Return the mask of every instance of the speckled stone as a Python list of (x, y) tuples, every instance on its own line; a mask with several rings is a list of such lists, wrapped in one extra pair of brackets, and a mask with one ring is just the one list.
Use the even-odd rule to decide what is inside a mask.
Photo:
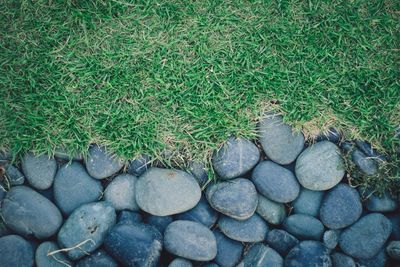
[(135, 193), (135, 185), (137, 181), (137, 177), (129, 174), (122, 174), (115, 177), (105, 190), (104, 195), (104, 200), (110, 202), (113, 207), (117, 210), (127, 210), (138, 211), (139, 207), (136, 202)]

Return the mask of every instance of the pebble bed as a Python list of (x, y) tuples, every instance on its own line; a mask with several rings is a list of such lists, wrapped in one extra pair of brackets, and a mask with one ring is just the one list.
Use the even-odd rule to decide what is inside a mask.
[(270, 115), (260, 122), (257, 144), (245, 139), (230, 138), (212, 157), (212, 165), (218, 177), (218, 182), (210, 182), (201, 163), (191, 162), (187, 171), (163, 168), (152, 163), (149, 157), (144, 156), (126, 163), (107, 153), (105, 146), (91, 145), (86, 161), (79, 154), (70, 159), (62, 150), (57, 150), (54, 158), (29, 154), (24, 157), (20, 167), (12, 165), (4, 153), (0, 158), (6, 177), (0, 188), (0, 267), (27, 266), (49, 267), (58, 266), (100, 267), (125, 266), (148, 267), (155, 266), (188, 267), (192, 266), (223, 267), (243, 266), (266, 267), (284, 266), (303, 267), (400, 266), (400, 222), (399, 199), (386, 194), (379, 196), (372, 193), (366, 201), (361, 195), (361, 189), (350, 186), (347, 179), (343, 155), (349, 153), (354, 163), (363, 174), (370, 175), (377, 172), (380, 162), (388, 159), (374, 151), (365, 141), (342, 142), (340, 134), (333, 129), (330, 133), (319, 136), (314, 144), (306, 144), (301, 132), (296, 132), (277, 115)]

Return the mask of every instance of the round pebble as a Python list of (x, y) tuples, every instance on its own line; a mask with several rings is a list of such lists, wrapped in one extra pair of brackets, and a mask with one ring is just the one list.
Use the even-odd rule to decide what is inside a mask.
[(283, 229), (298, 238), (302, 239), (321, 240), (324, 230), (324, 225), (317, 219), (311, 216), (300, 214), (294, 214), (287, 217), (283, 224)]
[(327, 267), (332, 267), (332, 261), (329, 254), (330, 252), (321, 242), (315, 241), (307, 240), (309, 241), (303, 241), (301, 242), (291, 250), (285, 259), (285, 267), (312, 267), (316, 266)]
[(138, 177), (128, 174), (121, 174), (114, 178), (110, 184), (107, 187), (104, 193), (104, 200), (110, 202), (113, 207), (117, 210), (127, 210), (138, 211), (139, 207), (136, 202), (135, 193), (135, 185)]
[(266, 198), (259, 194), (258, 199), (258, 205), (256, 211), (258, 215), (259, 215), (270, 224), (278, 225), (282, 223), (286, 217), (286, 212), (284, 204), (275, 202), (270, 200)]
[(374, 212), (390, 212), (394, 211), (398, 208), (398, 204), (394, 198), (387, 192), (386, 192), (382, 195), (372, 194), (368, 199), (366, 205), (366, 207), (369, 211)]
[(221, 216), (218, 222), (219, 227), (222, 232), (228, 237), (234, 240), (245, 242), (261, 242), (266, 238), (269, 228), (266, 222), (259, 216), (259, 215), (255, 214), (248, 219), (244, 220), (237, 220), (227, 216)]
[(340, 231), (336, 230), (328, 230), (324, 232), (323, 237), (323, 243), (326, 247), (330, 249), (334, 249), (337, 246), (340, 233)]
[(41, 155), (37, 156), (32, 153), (26, 154), (21, 163), (23, 171), (30, 185), (36, 189), (43, 190), (47, 189), (51, 187), (53, 183), (55, 174), (57, 170), (57, 164), (55, 160), (49, 158), (45, 155)]
[(23, 238), (17, 235), (9, 235), (0, 238), (0, 266), (5, 267), (13, 267), (11, 266), (20, 267), (30, 267), (34, 265), (34, 253), (32, 245), (27, 241)]
[(294, 213), (298, 214), (302, 214), (309, 215), (315, 217), (319, 216), (319, 212), (322, 200), (324, 196), (324, 192), (322, 191), (317, 191), (311, 190), (304, 188), (302, 188), (299, 195), (292, 205), (293, 205), (293, 209)]
[(105, 147), (96, 145), (91, 145), (88, 152), (88, 157), (86, 163), (86, 168), (88, 172), (93, 178), (98, 179), (103, 179), (113, 175), (117, 173), (125, 164), (114, 155), (110, 154), (106, 151)]

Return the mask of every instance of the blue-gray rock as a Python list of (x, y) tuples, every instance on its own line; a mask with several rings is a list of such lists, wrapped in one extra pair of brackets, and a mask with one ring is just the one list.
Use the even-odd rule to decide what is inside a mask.
[(356, 267), (356, 263), (355, 262), (351, 257), (339, 252), (334, 252), (331, 254), (332, 264), (333, 262), (333, 267)]
[(7, 227), (4, 222), (2, 218), (1, 217), (0, 215), (0, 237), (6, 236), (7, 235), (11, 235), (12, 233), (12, 231), (8, 228)]
[(217, 244), (217, 254), (214, 260), (218, 265), (225, 267), (233, 267), (237, 265), (240, 260), (243, 251), (243, 247), (242, 243), (228, 238), (224, 234), (217, 230), (214, 230), (213, 232), (215, 236)]
[(103, 189), (100, 181), (96, 180), (89, 176), (82, 165), (78, 162), (74, 162), (70, 165), (66, 164), (60, 168), (56, 175), (53, 187), (55, 202), (62, 212), (67, 215), (71, 214), (75, 209), (84, 204), (96, 201), (101, 198)]
[(296, 199), (298, 195), (300, 190), (300, 186), (297, 180), (291, 171), (290, 171), (271, 161), (263, 161), (258, 164), (254, 170), (252, 174), (252, 180), (256, 187), (259, 192), (270, 200), (281, 203), (285, 203), (290, 202)]
[(32, 247), (30, 243), (23, 238), (17, 235), (9, 235), (0, 238), (0, 267), (32, 267), (34, 264), (34, 252)]
[(216, 222), (218, 218), (218, 214), (209, 204), (204, 196), (202, 196), (198, 204), (192, 209), (183, 213), (179, 214), (176, 215), (176, 219), (181, 220), (187, 220), (199, 222), (209, 228), (213, 226)]
[(137, 181), (137, 177), (129, 174), (121, 174), (114, 178), (110, 184), (106, 187), (104, 194), (104, 200), (110, 202), (113, 207), (117, 210), (127, 210), (138, 211), (139, 207), (136, 202), (135, 193), (135, 185)]
[(299, 240), (287, 232), (283, 230), (278, 229), (274, 229), (270, 231), (269, 231), (267, 235), (266, 241), (268, 245), (279, 253), (280, 255), (285, 256), (288, 254), (291, 249), (299, 243)]
[(58, 234), (58, 243), (64, 248), (69, 248), (74, 247), (80, 244), (79, 248), (77, 247), (67, 252), (69, 258), (76, 260), (81, 258), (87, 254), (84, 253), (89, 253), (94, 251), (101, 246), (106, 235), (116, 222), (116, 214), (114, 208), (107, 202), (96, 202), (83, 205), (74, 211), (69, 217), (61, 228)]
[(263, 267), (270, 266), (279, 267), (283, 267), (283, 258), (274, 250), (260, 243), (259, 243), (252, 245), (244, 257), (243, 260), (239, 266), (250, 267)]
[(141, 209), (153, 215), (160, 216), (166, 216), (181, 213), (191, 209), (197, 205), (201, 197), (201, 190), (195, 178), (191, 175), (182, 171), (157, 168), (152, 167), (137, 180), (135, 189), (136, 201)]
[(36, 190), (36, 192), (37, 192), (46, 198), (50, 201), (54, 203), (55, 202), (54, 199), (54, 191), (52, 187), (51, 188), (44, 190)]
[(122, 212), (121, 210), (118, 216), (118, 221), (117, 219), (118, 224), (131, 223), (138, 223), (142, 222), (142, 218), (141, 214), (137, 212), (127, 211), (123, 210)]
[(330, 249), (334, 249), (337, 246), (339, 238), (340, 232), (339, 230), (328, 230), (324, 232), (323, 237), (323, 243), (326, 247)]
[(2, 201), (5, 197), (7, 193), (7, 192), (1, 184), (0, 187), (0, 201)]
[(139, 155), (139, 157), (133, 160), (129, 161), (127, 172), (132, 175), (137, 176), (139, 176), (146, 172), (149, 167), (150, 167), (151, 161), (150, 157), (146, 155)]
[(162, 234), (163, 234), (167, 226), (171, 223), (172, 223), (173, 219), (171, 216), (160, 216), (150, 215), (146, 217), (146, 222), (151, 225), (152, 225)]
[(324, 141), (329, 141), (335, 143), (339, 143), (340, 139), (341, 141), (342, 136), (341, 132), (332, 127), (330, 127), (327, 131), (322, 133), (315, 138), (316, 143), (317, 142)]
[(200, 186), (202, 187), (207, 183), (208, 179), (208, 175), (205, 169), (205, 168), (204, 164), (195, 161), (191, 161), (190, 163), (189, 161), (188, 172), (190, 173), (196, 178)]
[(387, 218), (391, 221), (392, 227), (392, 232), (391, 237), (396, 240), (400, 240), (400, 214), (398, 213), (396, 214), (391, 214), (387, 215)]
[(52, 186), (57, 169), (57, 165), (56, 160), (45, 155), (41, 155), (37, 156), (31, 153), (27, 153), (23, 159), (21, 164), (23, 172), (30, 185), (35, 188), (40, 190), (44, 190), (49, 188)]
[(269, 228), (267, 224), (259, 215), (255, 214), (248, 219), (244, 220), (237, 220), (227, 216), (221, 216), (218, 222), (218, 225), (221, 231), (228, 237), (234, 240), (245, 242), (259, 242), (263, 241), (266, 237), (269, 230)]
[(170, 224), (165, 231), (164, 236), (164, 246), (167, 251), (177, 256), (196, 261), (209, 261), (215, 258), (217, 254), (217, 245), (215, 236), (208, 228), (201, 224), (196, 222), (190, 221), (178, 220)]
[(387, 247), (386, 246), (386, 251), (389, 256), (393, 259), (398, 260), (400, 260), (400, 241), (391, 241)]
[(394, 211), (398, 208), (398, 204), (394, 198), (387, 192), (386, 192), (382, 195), (372, 194), (368, 199), (366, 205), (366, 207), (369, 211), (374, 212), (390, 212)]
[(219, 267), (219, 265), (215, 263), (211, 262), (212, 263), (208, 263), (202, 266), (203, 267)]
[(65, 148), (61, 147), (57, 148), (56, 148), (54, 152), (54, 156), (59, 159), (66, 161), (73, 161), (71, 160), (78, 161), (82, 161), (83, 159), (83, 157), (81, 153), (76, 153), (78, 152), (73, 153), (67, 152), (67, 150)]
[(188, 260), (181, 258), (177, 258), (173, 260), (168, 266), (169, 267), (193, 267), (193, 264)]
[(253, 183), (247, 179), (242, 178), (238, 178), (229, 181), (223, 182), (217, 184), (213, 184), (209, 186), (206, 192), (206, 196), (208, 201), (213, 208), (221, 213), (236, 219), (241, 220), (247, 219), (253, 215), (257, 207), (258, 202), (258, 198), (256, 189)]
[(362, 213), (362, 206), (359, 195), (356, 189), (352, 188), (348, 184), (341, 183), (328, 192), (323, 200), (320, 210), (320, 218), (323, 224), (327, 227), (331, 229), (339, 229), (344, 228), (352, 224), (357, 221), (360, 217)]
[(65, 253), (61, 251), (54, 254), (50, 254), (60, 249), (56, 243), (54, 242), (48, 241), (40, 244), (36, 250), (35, 255), (35, 262), (37, 267), (63, 267), (68, 266), (66, 265), (72, 266), (72, 264), (70, 260), (66, 257)]
[(272, 224), (277, 225), (281, 224), (286, 217), (286, 210), (284, 204), (275, 202), (268, 199), (261, 195), (258, 195), (258, 205), (256, 211), (261, 217), (269, 223)]
[(384, 267), (389, 265), (386, 265), (388, 259), (384, 249), (381, 249), (374, 257), (367, 259), (359, 259), (358, 262), (358, 266), (361, 267)]
[(236, 178), (245, 174), (251, 170), (258, 162), (260, 157), (260, 153), (256, 145), (249, 141), (245, 139), (237, 138), (230, 138), (219, 150), (215, 152), (212, 158), (212, 163), (214, 169), (221, 179), (226, 180)]
[(378, 169), (378, 165), (376, 161), (373, 158), (369, 157), (359, 150), (357, 149), (351, 153), (352, 160), (354, 163), (364, 174), (369, 175), (373, 175), (377, 173)]
[(305, 188), (301, 188), (300, 193), (298, 197), (293, 203), (293, 209), (294, 213), (298, 214), (302, 214), (309, 215), (314, 217), (318, 216), (322, 200), (324, 196), (324, 192), (322, 191), (318, 191), (310, 190)]
[(77, 267), (117, 267), (119, 266), (117, 262), (109, 255), (108, 255), (106, 251), (100, 249), (90, 254), (92, 255), (88, 256), (87, 256), (79, 261), (78, 262), (76, 266)]
[(302, 150), (304, 146), (304, 135), (300, 132), (294, 132), (291, 126), (283, 122), (282, 116), (278, 115), (269, 115), (261, 121), (259, 125), (259, 129), (260, 141), (262, 146), (265, 153), (270, 159), (279, 164), (284, 165), (289, 164), (294, 161)]
[(124, 266), (135, 267), (156, 267), (159, 260), (162, 248), (162, 236), (158, 230), (154, 227), (146, 224), (136, 223), (138, 224), (118, 224), (111, 229), (104, 242), (106, 250), (110, 255)]
[(301, 242), (291, 250), (285, 259), (284, 264), (285, 267), (332, 267), (332, 261), (329, 254), (330, 252), (321, 242), (315, 241), (307, 240), (309, 241), (303, 241)]
[(321, 240), (324, 231), (324, 227), (322, 223), (317, 219), (313, 217), (308, 215), (299, 214), (295, 214), (286, 218), (283, 224), (283, 229), (296, 237), (300, 239)]
[(103, 179), (113, 175), (117, 173), (124, 165), (124, 163), (114, 155), (107, 152), (105, 146), (91, 145), (88, 152), (88, 157), (86, 163), (86, 168), (88, 172), (93, 178), (98, 179)]
[(357, 146), (366, 156), (374, 158), (381, 161), (385, 161), (387, 160), (386, 156), (385, 156), (381, 154), (373, 148), (372, 148), (371, 144), (365, 141), (359, 140), (355, 140), (355, 142)]
[(25, 176), (19, 171), (19, 169), (14, 166), (10, 164), (7, 164), (5, 167), (5, 174), (11, 186), (20, 185), (22, 185), (23, 184), (25, 180)]
[(39, 239), (45, 239), (55, 234), (61, 226), (62, 220), (62, 215), (56, 206), (44, 197), (30, 188), (25, 186), (15, 186), (10, 189), (2, 203), (1, 208), (1, 214), (7, 227), (24, 236), (33, 236)]
[(351, 152), (356, 149), (356, 147), (354, 143), (350, 141), (343, 141), (342, 143), (341, 141), (340, 148), (347, 154)]
[(334, 144), (328, 141), (322, 141), (312, 145), (303, 151), (299, 156), (296, 162), (295, 173), (301, 185), (307, 189), (319, 191), (331, 189), (341, 181), (345, 172), (345, 168), (343, 160), (340, 153), (340, 149)]
[(346, 254), (359, 259), (367, 259), (376, 255), (383, 246), (390, 235), (392, 228), (391, 222), (384, 216), (378, 213), (373, 213), (365, 216), (360, 219), (354, 224), (343, 231), (340, 236), (339, 241), (339, 246)]

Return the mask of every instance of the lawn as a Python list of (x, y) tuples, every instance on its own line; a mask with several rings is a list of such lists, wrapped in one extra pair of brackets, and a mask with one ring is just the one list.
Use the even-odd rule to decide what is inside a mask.
[(215, 148), (231, 135), (253, 138), (256, 121), (264, 111), (274, 108), (285, 114), (285, 119), (311, 136), (332, 125), (346, 131), (348, 138), (361, 138), (369, 141), (381, 150), (391, 153), (400, 142), (394, 138), (394, 130), (400, 123), (399, 49), (400, 1), (216, 1), (179, 1), (175, 0), (139, 1), (117, 0), (66, 1), (56, 0), (16, 1), (4, 0), (0, 4), (0, 84), (2, 99), (0, 106), (0, 145), (20, 153), (29, 150), (51, 153), (56, 147), (63, 146), (72, 151), (85, 151), (90, 143), (95, 142), (107, 145), (109, 149), (126, 158), (132, 158), (141, 153), (161, 157), (166, 149), (173, 152), (174, 158), (194, 158), (205, 160)]

